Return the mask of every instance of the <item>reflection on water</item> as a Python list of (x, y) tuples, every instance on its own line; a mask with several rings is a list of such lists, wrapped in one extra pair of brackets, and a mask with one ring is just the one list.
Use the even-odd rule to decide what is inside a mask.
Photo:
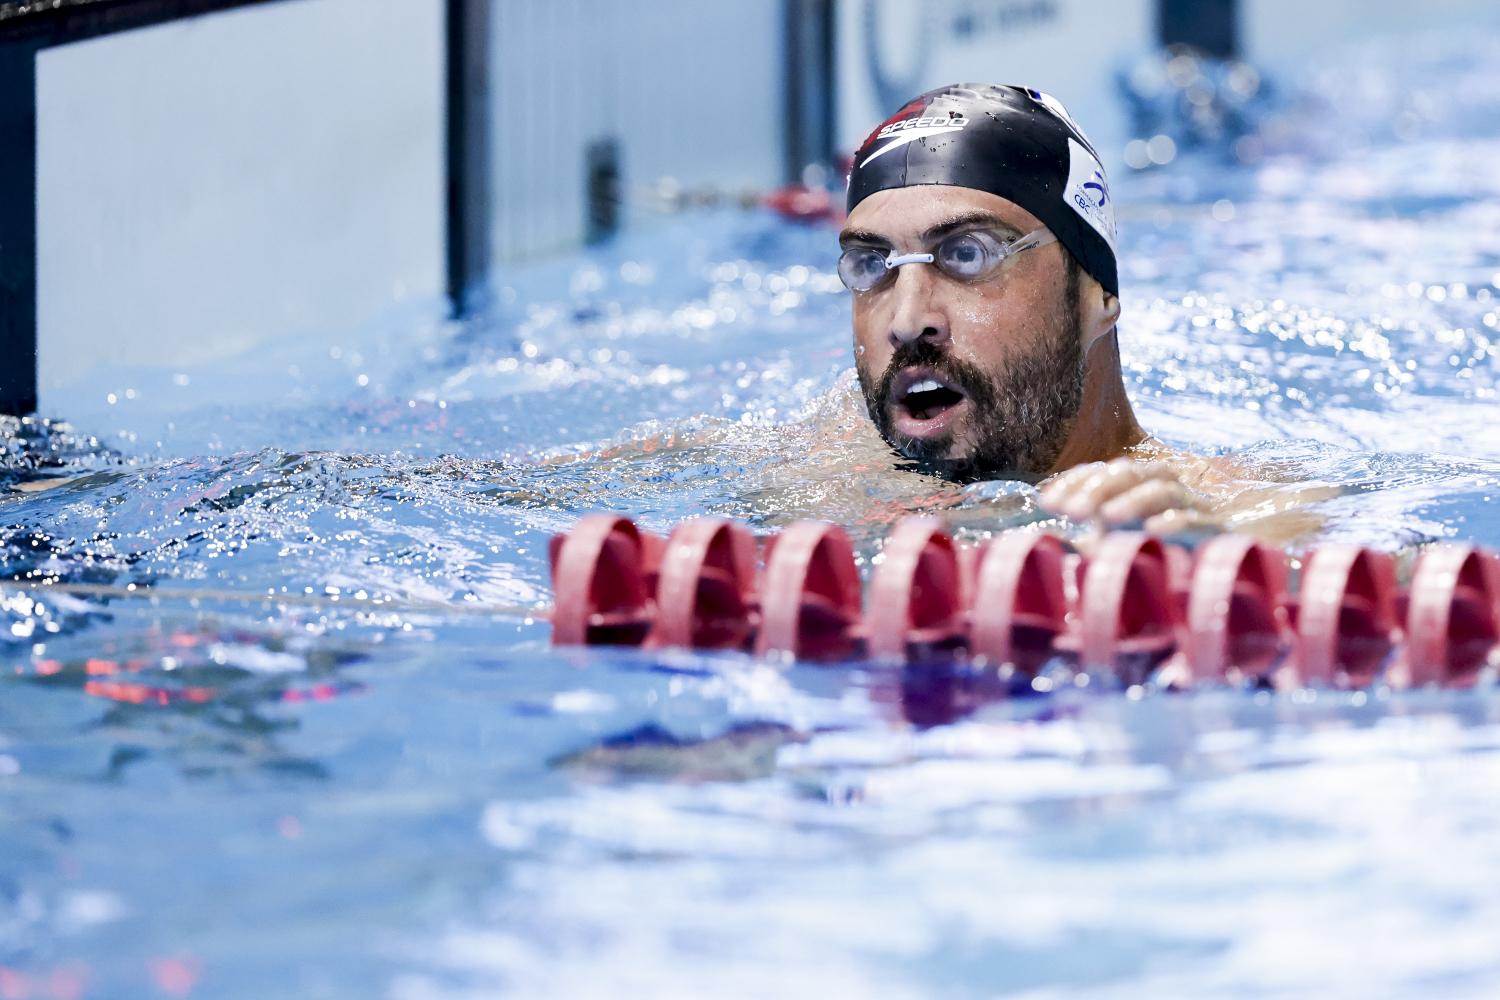
[[(621, 509), (658, 531), (699, 512), (741, 517), (765, 532), (805, 515), (849, 524), (866, 561), (900, 515), (936, 509), (968, 536), (1047, 520), (1027, 483), (950, 484), (902, 467), (869, 430), (850, 370), (847, 301), (831, 269), (830, 232), (723, 212), (670, 222), (584, 258), (510, 273), (495, 316), (461, 327), (406, 319), (347, 344), (291, 343), (220, 371), (103, 373), (69, 421), (0, 423), (0, 965), (0, 996), (518, 996), (830, 994), (883, 996), (1495, 995), (1500, 973), (1488, 931), (1500, 916), (1493, 790), (1500, 775), (1500, 702), (1494, 694), (1203, 691), (1138, 697), (1057, 675), (1051, 691), (1018, 691), (1000, 674), (928, 664), (914, 669), (778, 667), (736, 655), (550, 650), (534, 611), (547, 602), (546, 539), (588, 509)], [(1351, 53), (1307, 101), (1285, 103), (1246, 166), (1182, 153), (1171, 168), (1121, 179), (1126, 377), (1144, 424), (1173, 446), (1234, 454), (1269, 478), (1323, 488), (1323, 535), (1394, 548), (1446, 536), (1500, 545), (1489, 503), (1500, 484), (1500, 439), (1482, 432), (1495, 398), (1500, 340), (1500, 82), (1487, 37)]]

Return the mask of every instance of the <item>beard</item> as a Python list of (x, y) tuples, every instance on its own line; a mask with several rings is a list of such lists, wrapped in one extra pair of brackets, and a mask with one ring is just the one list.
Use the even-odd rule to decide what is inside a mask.
[[(1085, 373), (1080, 324), (1075, 316), (1072, 322), (1062, 324), (1061, 336), (1044, 336), (1037, 347), (1009, 361), (1003, 371), (989, 373), (970, 362), (952, 356), (925, 340), (899, 346), (879, 378), (862, 366), (856, 368), (870, 417), (886, 442), (920, 468), (959, 481), (1043, 475), (1053, 467), (1074, 424), (1082, 401)], [(961, 389), (971, 404), (969, 423), (974, 444), (966, 455), (952, 455), (956, 428), (930, 438), (915, 439), (894, 430), (892, 387), (901, 370), (915, 366), (929, 367), (950, 384)]]

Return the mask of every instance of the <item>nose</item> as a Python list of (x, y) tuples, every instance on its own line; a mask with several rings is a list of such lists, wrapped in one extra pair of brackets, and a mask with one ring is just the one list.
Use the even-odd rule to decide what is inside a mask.
[(936, 269), (928, 264), (907, 264), (896, 269), (895, 280), (888, 293), (893, 301), (889, 335), (893, 348), (919, 341), (925, 341), (935, 346), (946, 343), (950, 337), (948, 319), (936, 298)]

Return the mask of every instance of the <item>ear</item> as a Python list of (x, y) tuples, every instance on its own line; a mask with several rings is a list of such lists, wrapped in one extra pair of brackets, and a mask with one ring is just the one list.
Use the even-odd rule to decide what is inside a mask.
[(1090, 279), (1084, 291), (1082, 307), (1083, 313), (1081, 327), (1083, 335), (1082, 351), (1086, 355), (1094, 343), (1116, 327), (1121, 311), (1119, 300), (1117, 296), (1103, 289), (1097, 282)]

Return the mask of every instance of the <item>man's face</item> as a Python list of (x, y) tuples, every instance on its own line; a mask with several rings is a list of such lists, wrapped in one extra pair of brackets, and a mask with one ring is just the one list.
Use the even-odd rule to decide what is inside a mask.
[[(974, 282), (956, 281), (929, 264), (903, 265), (872, 291), (852, 294), (856, 366), (870, 415), (884, 438), (899, 452), (925, 466), (955, 478), (976, 478), (1015, 472), (1042, 474), (1051, 469), (1076, 418), (1083, 392), (1083, 362), (1076, 273), (1071, 286), (1065, 251), (1057, 242), (1015, 255), (994, 276)], [(988, 230), (1008, 241), (1041, 228), (1039, 220), (1007, 199), (973, 189), (923, 185), (877, 192), (855, 206), (840, 237), (843, 245), (865, 245), (899, 253), (928, 252), (945, 236), (971, 230)]]

